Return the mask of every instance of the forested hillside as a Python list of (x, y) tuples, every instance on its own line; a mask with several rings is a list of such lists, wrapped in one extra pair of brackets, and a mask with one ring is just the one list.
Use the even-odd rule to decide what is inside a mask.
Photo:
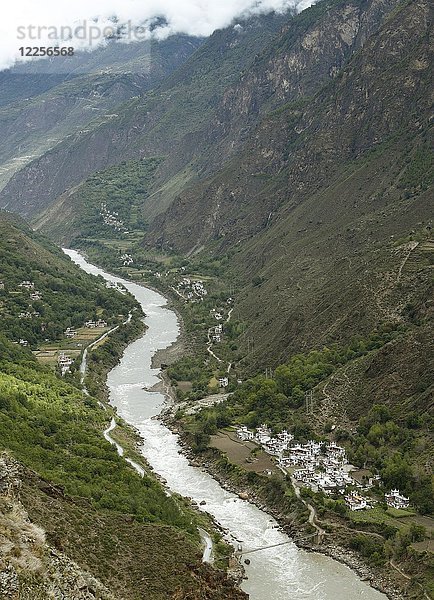
[(101, 318), (112, 324), (117, 323), (122, 316), (126, 317), (135, 306), (133, 298), (108, 289), (102, 280), (97, 282), (75, 267), (62, 251), (42, 237), (32, 233), (28, 226), (22, 222), (13, 223), (10, 218), (0, 216), (0, 279), (1, 283), (0, 296), (0, 330), (8, 339), (15, 342), (25, 338), (32, 348), (45, 340), (56, 340), (63, 336), (66, 329), (80, 327), (88, 320)]

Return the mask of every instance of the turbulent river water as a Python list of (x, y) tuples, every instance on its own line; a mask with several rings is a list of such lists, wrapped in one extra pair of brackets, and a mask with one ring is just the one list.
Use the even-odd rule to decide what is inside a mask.
[(169, 489), (200, 502), (204, 500), (207, 504), (201, 507), (212, 514), (222, 527), (229, 531), (230, 539), (235, 545), (241, 544), (244, 552), (278, 544), (282, 545), (249, 553), (250, 565), (246, 566), (247, 579), (242, 583), (242, 589), (249, 594), (252, 600), (384, 600), (386, 596), (373, 589), (346, 566), (320, 554), (306, 552), (297, 548), (285, 534), (280, 531), (271, 517), (248, 502), (240, 499), (222, 488), (210, 475), (198, 468), (191, 466), (181, 453), (177, 437), (159, 421), (151, 418), (159, 414), (165, 401), (161, 393), (145, 391), (159, 381), (158, 376), (159, 370), (151, 368), (151, 360), (156, 351), (168, 347), (179, 336), (179, 327), (176, 314), (165, 307), (167, 301), (162, 295), (145, 287), (111, 275), (89, 263), (79, 254), (72, 250), (64, 250), (86, 272), (102, 276), (108, 281), (121, 283), (136, 297), (146, 315), (147, 331), (142, 337), (128, 346), (119, 364), (107, 375), (111, 403), (117, 408), (118, 414), (137, 429), (143, 438), (142, 453), (157, 473), (166, 479)]

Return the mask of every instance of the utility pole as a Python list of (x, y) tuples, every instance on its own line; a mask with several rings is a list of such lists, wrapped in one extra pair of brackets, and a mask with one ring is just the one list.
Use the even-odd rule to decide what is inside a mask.
[(305, 392), (305, 400), (306, 414), (309, 415), (313, 415), (314, 413), (314, 406), (313, 391), (309, 390)]

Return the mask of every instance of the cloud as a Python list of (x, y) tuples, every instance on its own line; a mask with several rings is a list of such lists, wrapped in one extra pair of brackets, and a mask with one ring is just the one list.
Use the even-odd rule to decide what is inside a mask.
[[(17, 60), (22, 60), (18, 49), (23, 46), (54, 46), (56, 41), (72, 32), (73, 38), (70, 44), (77, 48), (93, 48), (104, 42), (104, 38), (116, 22), (126, 24), (130, 40), (147, 38), (151, 35), (161, 39), (176, 33), (184, 33), (196, 36), (208, 36), (215, 30), (229, 25), (235, 18), (274, 11), (282, 12), (291, 7), (301, 10), (312, 4), (314, 0), (102, 0), (74, 0), (67, 2), (59, 0), (15, 0), (2, 7), (2, 20), (0, 26), (0, 70), (9, 67)], [(79, 30), (80, 36), (74, 35)]]

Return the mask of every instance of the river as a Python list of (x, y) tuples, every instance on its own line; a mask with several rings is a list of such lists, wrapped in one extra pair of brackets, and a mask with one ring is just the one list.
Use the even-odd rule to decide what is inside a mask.
[(225, 490), (206, 472), (189, 464), (187, 459), (181, 454), (177, 436), (159, 421), (151, 418), (159, 414), (165, 401), (162, 393), (145, 391), (159, 381), (159, 369), (151, 368), (151, 359), (157, 350), (168, 347), (180, 335), (176, 313), (166, 308), (167, 300), (160, 294), (150, 289), (109, 274), (89, 263), (76, 251), (64, 250), (84, 271), (96, 275), (101, 275), (108, 281), (121, 283), (136, 297), (146, 315), (147, 332), (128, 346), (119, 364), (109, 373), (107, 382), (110, 393), (110, 401), (117, 409), (118, 414), (139, 431), (143, 439), (142, 453), (154, 470), (166, 480), (169, 489), (182, 495), (191, 497), (198, 503), (204, 500), (206, 504), (202, 508), (212, 514), (222, 527), (229, 531), (233, 543), (242, 545), (244, 553), (265, 546), (282, 545), (247, 554), (251, 565), (245, 566), (247, 578), (242, 584), (242, 589), (249, 594), (252, 600), (383, 600), (387, 597), (359, 579), (353, 571), (344, 565), (326, 556), (298, 549), (288, 537), (276, 527), (276, 522), (270, 516), (247, 501), (242, 500)]

